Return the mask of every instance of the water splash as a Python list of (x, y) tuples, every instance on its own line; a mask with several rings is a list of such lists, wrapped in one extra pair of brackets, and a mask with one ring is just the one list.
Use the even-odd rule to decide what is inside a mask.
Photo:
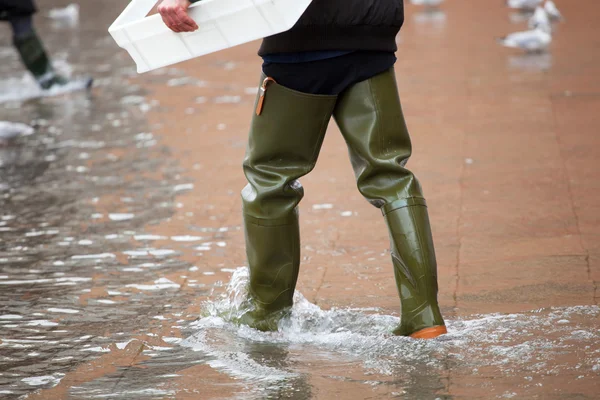
[[(507, 377), (521, 376), (524, 371), (533, 381), (549, 374), (577, 370), (583, 374), (594, 373), (594, 367), (600, 359), (600, 330), (588, 325), (589, 320), (600, 316), (600, 308), (596, 306), (583, 306), (545, 309), (516, 314), (475, 315), (468, 318), (447, 321), (449, 333), (434, 340), (426, 341), (394, 336), (389, 331), (400, 322), (398, 317), (379, 313), (378, 308), (360, 309), (322, 309), (297, 292), (291, 315), (280, 322), (278, 332), (262, 332), (232, 323), (244, 310), (244, 300), (247, 295), (248, 269), (240, 266), (233, 274), (226, 291), (216, 300), (205, 304), (206, 316), (190, 326), (197, 332), (179, 344), (204, 353), (212, 359), (208, 363), (214, 368), (237, 378), (254, 382), (265, 380), (284, 380), (299, 371), (289, 367), (292, 357), (295, 364), (308, 364), (315, 354), (327, 354), (319, 359), (322, 368), (328, 368), (343, 377), (344, 372), (340, 365), (360, 365), (365, 377), (370, 376), (382, 381), (388, 377), (408, 379), (422, 373), (439, 375), (451, 365), (455, 374), (477, 374), (480, 369)], [(254, 345), (261, 345), (273, 348), (298, 349), (286, 362), (280, 359), (277, 367), (261, 364), (259, 359), (248, 358), (248, 348)], [(586, 345), (595, 356), (577, 362), (564, 362), (564, 355)]]
[[(0, 103), (15, 102), (20, 102), (32, 99), (46, 97), (54, 97), (86, 89), (89, 83), (88, 78), (72, 78), (67, 84), (60, 86), (54, 86), (47, 90), (42, 90), (37, 84), (33, 78), (27, 74), (19, 78), (11, 78), (0, 81)], [(62, 67), (57, 69), (62, 72), (66, 67)], [(67, 76), (70, 74), (64, 74)]]

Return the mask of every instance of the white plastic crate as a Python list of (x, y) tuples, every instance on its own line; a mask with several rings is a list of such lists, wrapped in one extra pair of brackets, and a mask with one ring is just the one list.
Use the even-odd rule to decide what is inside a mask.
[(288, 30), (293, 26), (304, 12), (312, 0), (203, 0), (190, 6), (188, 11), (191, 18), (195, 20), (199, 27), (196, 32), (175, 33), (166, 26), (159, 15), (146, 16), (158, 0), (133, 0), (109, 28), (109, 32), (120, 47), (127, 50), (136, 63), (138, 73), (142, 73), (275, 34)]

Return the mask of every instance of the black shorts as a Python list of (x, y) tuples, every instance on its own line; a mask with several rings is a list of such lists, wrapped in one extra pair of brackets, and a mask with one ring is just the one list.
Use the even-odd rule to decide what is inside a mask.
[(395, 64), (396, 60), (395, 54), (391, 52), (356, 51), (351, 53), (337, 57), (314, 61), (297, 63), (278, 63), (264, 62), (262, 68), (265, 75), (273, 78), (280, 84), (291, 89), (306, 93), (329, 95), (339, 94), (356, 83), (363, 81), (388, 70)]
[(37, 10), (33, 0), (0, 0), (0, 20), (8, 20), (16, 17), (20, 17), (29, 16), (35, 13)]

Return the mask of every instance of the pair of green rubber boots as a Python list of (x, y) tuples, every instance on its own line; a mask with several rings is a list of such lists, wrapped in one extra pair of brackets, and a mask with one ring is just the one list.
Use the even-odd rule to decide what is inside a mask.
[(411, 154), (411, 144), (400, 104), (394, 73), (393, 69), (354, 85), (339, 95), (315, 95), (298, 92), (278, 84), (271, 78), (262, 77), (262, 87), (256, 102), (256, 114), (252, 121), (247, 150), (243, 165), (248, 184), (242, 192), (246, 247), (250, 273), (249, 294), (238, 322), (263, 331), (277, 331), (279, 320), (291, 311), (300, 262), (300, 239), (297, 207), (303, 196), (303, 189), (298, 179), (314, 169), (330, 118), (334, 117), (346, 141), (360, 193), (372, 204), (381, 209), (389, 230), (394, 273), (401, 302), (401, 324), (392, 332), (397, 335), (429, 339), (447, 332), (438, 306), (436, 261), (427, 209), (420, 185), (414, 175), (404, 167)]
[[(68, 85), (69, 80), (56, 72), (52, 66), (42, 43), (40, 39), (35, 31), (31, 31), (30, 33), (13, 39), (13, 43), (18, 52), (25, 67), (29, 70), (36, 80), (41, 89), (48, 90), (55, 87)], [(92, 84), (92, 79), (88, 77), (84, 78), (84, 87), (89, 88)]]

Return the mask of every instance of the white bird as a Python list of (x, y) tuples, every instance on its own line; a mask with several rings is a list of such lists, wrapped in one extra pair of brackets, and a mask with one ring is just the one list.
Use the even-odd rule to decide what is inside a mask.
[(551, 33), (542, 28), (537, 28), (532, 30), (516, 32), (508, 35), (506, 37), (498, 39), (499, 43), (506, 47), (513, 48), (518, 48), (524, 50), (528, 53), (538, 53), (546, 51), (552, 40)]
[(26, 136), (32, 134), (35, 130), (30, 126), (22, 123), (18, 123), (6, 121), (0, 121), (0, 140), (7, 140), (12, 139), (19, 136)]
[(510, 8), (525, 10), (533, 10), (542, 3), (543, 0), (507, 0), (507, 6)]
[(529, 28), (534, 29), (539, 27), (547, 31), (551, 31), (551, 24), (549, 16), (543, 7), (538, 6), (535, 11), (532, 17), (528, 20), (528, 24)]
[(560, 12), (555, 4), (552, 0), (547, 0), (544, 5), (544, 9), (552, 21), (553, 20), (562, 20), (563, 18), (562, 14)]
[(432, 7), (436, 7), (440, 5), (444, 0), (410, 0), (411, 4), (421, 6)]

